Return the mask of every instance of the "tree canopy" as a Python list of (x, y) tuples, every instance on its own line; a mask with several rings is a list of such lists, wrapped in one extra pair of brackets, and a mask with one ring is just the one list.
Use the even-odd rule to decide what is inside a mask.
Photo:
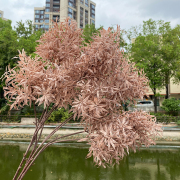
[[(143, 21), (143, 25), (139, 26), (139, 28), (135, 27), (132, 27), (128, 34), (129, 39), (133, 41), (128, 48), (129, 57), (131, 61), (136, 63), (136, 66), (140, 69), (144, 69), (144, 71), (149, 80), (149, 85), (153, 92), (155, 97), (155, 101), (156, 101), (157, 89), (163, 89), (168, 86), (171, 77), (177, 77), (178, 63), (180, 56), (179, 49), (180, 45), (179, 36), (179, 26), (172, 29), (169, 22), (165, 22), (161, 20), (157, 21), (153, 21), (151, 18), (147, 21)], [(166, 97), (167, 99), (169, 93), (167, 88), (165, 93), (167, 93)], [(155, 103), (154, 102), (156, 108), (156, 102)]]
[[(1, 18), (0, 19), (0, 77), (3, 75), (5, 71), (7, 66), (10, 65), (10, 67), (14, 67), (17, 61), (16, 59), (12, 59), (18, 54), (17, 47), (18, 49), (17, 35), (15, 31), (13, 30), (11, 25), (11, 21), (9, 20), (6, 21)], [(0, 84), (0, 108), (5, 102), (5, 100), (3, 96), (3, 87), (5, 84), (6, 83), (2, 82)]]
[(36, 49), (35, 49), (38, 43), (36, 41), (40, 39), (40, 36), (44, 33), (43, 30), (39, 29), (40, 30), (36, 31), (35, 32), (33, 24), (31, 20), (26, 20), (24, 24), (22, 21), (17, 22), (17, 24), (15, 28), (15, 30), (17, 34), (18, 40), (17, 38), (18, 44), (18, 48), (19, 50), (24, 49), (27, 55), (30, 55), (36, 51)]
[[(21, 21), (17, 22), (17, 26), (13, 29), (11, 25), (11, 21), (10, 20), (6, 21), (1, 18), (0, 19), (0, 78), (5, 71), (7, 66), (10, 65), (11, 68), (15, 66), (17, 63), (17, 58), (14, 57), (18, 57), (18, 50), (24, 49), (28, 55), (29, 55), (35, 52), (35, 47), (39, 44), (35, 41), (39, 39), (43, 32), (39, 31), (33, 31), (33, 26), (32, 21), (28, 20), (24, 23)], [(5, 85), (4, 81), (1, 81), (0, 86), (0, 107), (2, 107), (5, 103), (5, 101), (3, 93), (3, 86)]]

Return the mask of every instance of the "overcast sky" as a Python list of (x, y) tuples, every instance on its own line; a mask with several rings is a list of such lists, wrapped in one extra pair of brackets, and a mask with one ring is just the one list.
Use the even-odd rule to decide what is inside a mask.
[[(123, 29), (128, 30), (132, 26), (137, 26), (143, 23), (143, 19), (145, 21), (151, 18), (154, 20), (163, 20), (166, 22), (171, 22), (171, 26), (174, 27), (178, 24), (180, 24), (180, 15), (179, 11), (180, 5), (180, 0), (93, 0), (96, 4), (96, 28), (100, 27), (102, 24), (106, 30), (110, 26), (118, 24)], [(0, 0), (0, 10), (4, 11), (4, 18), (12, 20), (12, 26), (16, 25), (16, 21), (24, 20), (23, 21), (28, 19), (33, 20), (34, 12), (34, 7), (40, 7), (45, 6), (45, 0)]]

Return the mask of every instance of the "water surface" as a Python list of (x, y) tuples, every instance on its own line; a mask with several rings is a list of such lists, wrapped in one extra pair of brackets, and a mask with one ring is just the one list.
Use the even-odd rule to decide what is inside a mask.
[[(23, 180), (180, 180), (180, 146), (155, 146), (148, 149), (143, 148), (135, 153), (130, 153), (128, 157), (124, 158), (119, 165), (115, 165), (114, 167), (109, 167), (105, 169), (101, 167), (97, 168), (94, 164), (92, 158), (86, 160), (86, 156), (88, 152), (88, 147), (84, 144), (80, 143), (71, 143), (67, 144), (63, 144), (47, 148), (38, 158), (25, 176)], [(11, 142), (9, 143), (0, 141), (0, 180), (11, 180), (22, 158), (22, 154), (25, 152), (27, 145), (26, 143), (17, 143)]]

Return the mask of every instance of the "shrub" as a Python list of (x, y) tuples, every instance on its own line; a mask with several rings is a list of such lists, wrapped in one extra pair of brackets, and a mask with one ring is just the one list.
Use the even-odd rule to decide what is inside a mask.
[(175, 98), (171, 98), (169, 99), (165, 99), (162, 104), (161, 108), (165, 110), (170, 116), (170, 114), (173, 115), (178, 115), (178, 111), (180, 111), (180, 100), (176, 100)]
[(178, 120), (177, 123), (177, 125), (180, 125), (180, 120)]
[(50, 116), (46, 122), (63, 122), (67, 119), (73, 114), (71, 113), (69, 113), (68, 110), (63, 109), (65, 108), (60, 108), (57, 110), (52, 112), (51, 116)]

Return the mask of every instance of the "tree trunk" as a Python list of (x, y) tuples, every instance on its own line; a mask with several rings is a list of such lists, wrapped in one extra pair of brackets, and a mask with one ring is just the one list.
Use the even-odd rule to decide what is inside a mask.
[(165, 99), (168, 99), (169, 97), (169, 86), (168, 88), (169, 84), (166, 84), (166, 94)]
[(154, 88), (154, 113), (157, 113), (157, 101), (156, 92), (156, 88)]
[(165, 77), (166, 90), (166, 94), (165, 99), (168, 99), (169, 97), (169, 87), (170, 79), (169, 81), (170, 77), (169, 79), (169, 73), (167, 73)]
[(4, 95), (3, 90), (0, 86), (0, 108), (1, 110), (2, 106)]

